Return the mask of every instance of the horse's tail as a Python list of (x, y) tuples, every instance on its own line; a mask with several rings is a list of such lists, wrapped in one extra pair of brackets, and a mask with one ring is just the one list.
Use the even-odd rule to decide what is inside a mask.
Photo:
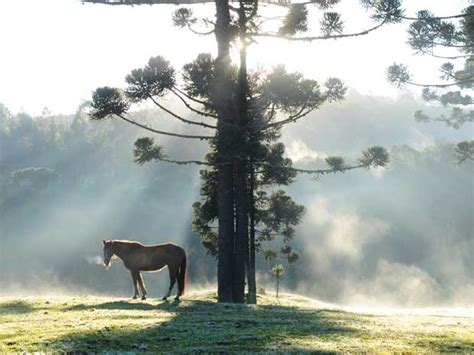
[(183, 256), (179, 269), (177, 277), (179, 295), (185, 294), (184, 293), (185, 289), (186, 277), (186, 266), (187, 262), (186, 253), (184, 253)]

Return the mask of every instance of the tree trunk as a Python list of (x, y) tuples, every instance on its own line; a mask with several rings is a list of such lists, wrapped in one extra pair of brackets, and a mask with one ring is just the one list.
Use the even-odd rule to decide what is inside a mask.
[(235, 177), (235, 194), (236, 216), (236, 236), (235, 243), (234, 266), (234, 278), (233, 301), (236, 303), (245, 303), (245, 264), (246, 256), (248, 253), (248, 230), (247, 199), (246, 176), (245, 162), (236, 158), (234, 167)]
[(277, 274), (276, 279), (276, 297), (278, 300), (279, 296), (279, 277)]
[(234, 173), (236, 220), (236, 228), (234, 274), (234, 293), (233, 298), (235, 303), (243, 303), (245, 300), (245, 281), (246, 277), (245, 266), (248, 253), (248, 207), (247, 196), (248, 192), (247, 185), (247, 159), (248, 155), (247, 148), (247, 133), (246, 135), (248, 120), (248, 103), (247, 101), (248, 91), (246, 53), (246, 16), (243, 2), (241, 0), (239, 11), (239, 23), (241, 47), (240, 52), (240, 66), (238, 76), (238, 90), (237, 94), (238, 114), (236, 125), (239, 127), (237, 156), (234, 160)]
[(247, 257), (247, 272), (248, 288), (247, 303), (252, 304), (257, 304), (256, 276), (255, 261), (255, 200), (254, 196), (255, 186), (255, 176), (254, 167), (252, 163), (250, 163), (249, 170), (249, 189), (248, 193), (249, 199), (249, 223), (250, 221), (249, 249)]
[(233, 302), (233, 297), (234, 218), (233, 197), (233, 167), (231, 163), (232, 159), (232, 145), (233, 135), (231, 122), (234, 115), (232, 111), (233, 105), (231, 96), (230, 63), (229, 51), (230, 45), (230, 16), (228, 0), (216, 0), (216, 21), (215, 32), (218, 49), (218, 53), (215, 64), (216, 70), (215, 104), (218, 118), (216, 147), (217, 151), (217, 161), (222, 164), (217, 166), (218, 172), (218, 264), (217, 268), (218, 302)]

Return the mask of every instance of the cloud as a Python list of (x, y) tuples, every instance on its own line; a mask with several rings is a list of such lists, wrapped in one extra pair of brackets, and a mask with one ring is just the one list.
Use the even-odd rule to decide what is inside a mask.
[(308, 147), (309, 146), (300, 139), (296, 139), (287, 144), (285, 152), (288, 157), (293, 160), (294, 163), (298, 163), (302, 162), (303, 163), (318, 160), (325, 159), (326, 155), (318, 152)]

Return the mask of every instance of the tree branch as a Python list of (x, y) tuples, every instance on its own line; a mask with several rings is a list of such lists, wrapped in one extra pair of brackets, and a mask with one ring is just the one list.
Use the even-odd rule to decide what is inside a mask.
[(151, 96), (149, 96), (149, 97), (154, 104), (161, 109), (177, 119), (183, 122), (188, 124), (201, 126), (203, 127), (216, 129), (218, 127), (210, 125), (202, 122), (197, 122), (189, 120), (186, 119), (176, 114), (170, 110), (166, 108), (160, 104)]
[(429, 52), (425, 50), (421, 50), (418, 52), (424, 55), (428, 55), (431, 56), (435, 58), (442, 59), (453, 60), (470, 57), (470, 55), (449, 56), (443, 56), (437, 55), (431, 52)]
[(409, 81), (405, 81), (404, 83), (415, 86), (422, 87), (444, 88), (445, 88), (453, 86), (457, 86), (470, 83), (474, 83), (474, 79), (468, 79), (470, 80), (466, 80), (453, 83), (445, 84), (423, 84)]
[(332, 173), (343, 172), (360, 168), (366, 167), (363, 163), (358, 165), (344, 167), (340, 169), (304, 169), (289, 167), (285, 168), (294, 172), (310, 174), (320, 176)]
[(159, 161), (176, 164), (179, 165), (188, 165), (192, 164), (199, 165), (212, 166), (214, 165), (207, 162), (194, 160), (176, 160), (164, 158), (160, 158)]
[(354, 37), (365, 35), (376, 30), (385, 24), (385, 20), (373, 27), (363, 31), (355, 33), (347, 34), (332, 35), (320, 36), (296, 37), (292, 37), (287, 35), (282, 35), (275, 33), (256, 33), (250, 34), (250, 37), (268, 37), (273, 38), (284, 39), (290, 41), (310, 41), (321, 40), (336, 39)]
[(460, 18), (468, 17), (472, 14), (467, 13), (465, 14), (460, 14), (448, 16), (435, 16), (427, 18), (419, 17), (400, 16), (398, 17), (404, 20), (417, 21), (423, 21), (438, 20), (442, 20)]
[(205, 106), (209, 104), (208, 103), (204, 101), (197, 99), (189, 95), (185, 92), (176, 87), (173, 87), (173, 90), (177, 90), (176, 91), (184, 96), (189, 99), (195, 102)]
[(213, 136), (188, 135), (184, 134), (180, 134), (176, 133), (157, 130), (146, 125), (139, 123), (128, 118), (122, 115), (117, 115), (118, 117), (127, 122), (131, 124), (139, 127), (154, 133), (164, 135), (182, 138), (198, 139), (203, 140), (210, 140), (214, 138)]
[(214, 29), (210, 30), (211, 31), (201, 32), (193, 29), (191, 25), (189, 25), (187, 26), (190, 31), (195, 34), (203, 36), (209, 35), (214, 33), (215, 31)]
[[(207, 113), (196, 109), (191, 106), (179, 93), (172, 89), (171, 88), (171, 92), (179, 98), (188, 109), (200, 115), (217, 119), (217, 116), (213, 114)], [(210, 127), (208, 128), (218, 128), (215, 126), (207, 125)]]
[(303, 112), (304, 108), (305, 110), (305, 105), (297, 114), (290, 116), (289, 117), (285, 119), (280, 121), (267, 124), (264, 128), (265, 129), (277, 127), (293, 122), (295, 122), (299, 119), (304, 117), (314, 110), (315, 109), (311, 108)]

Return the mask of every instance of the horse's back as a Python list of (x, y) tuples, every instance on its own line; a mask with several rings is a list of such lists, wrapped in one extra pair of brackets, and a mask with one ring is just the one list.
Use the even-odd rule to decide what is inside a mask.
[(179, 265), (186, 256), (185, 250), (181, 247), (173, 243), (163, 243), (161, 244), (143, 246), (146, 251), (146, 254), (153, 259), (152, 264), (158, 264), (161, 266), (162, 262), (167, 265)]

